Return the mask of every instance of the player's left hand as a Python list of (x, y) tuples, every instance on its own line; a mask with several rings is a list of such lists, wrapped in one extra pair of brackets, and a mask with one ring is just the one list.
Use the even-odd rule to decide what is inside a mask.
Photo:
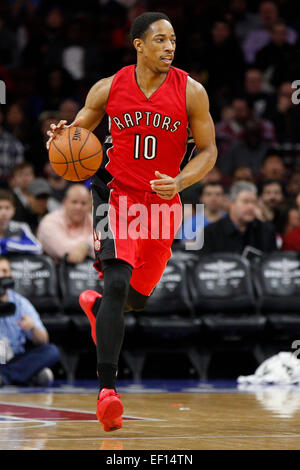
[(155, 175), (158, 179), (150, 181), (151, 186), (152, 190), (156, 192), (158, 196), (164, 199), (170, 200), (171, 199), (179, 192), (179, 189), (177, 181), (173, 178), (167, 175), (163, 174), (162, 175), (159, 171), (155, 171)]

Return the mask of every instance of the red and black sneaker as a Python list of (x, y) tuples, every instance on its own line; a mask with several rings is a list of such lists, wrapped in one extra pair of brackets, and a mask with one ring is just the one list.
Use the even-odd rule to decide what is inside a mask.
[(93, 312), (93, 307), (97, 298), (102, 298), (102, 295), (95, 291), (91, 290), (87, 290), (83, 292), (82, 292), (79, 297), (79, 303), (84, 312), (88, 318), (91, 326), (91, 332), (92, 338), (95, 344), (96, 345), (97, 345), (96, 334), (96, 317)]
[(109, 432), (120, 429), (122, 426), (122, 415), (124, 410), (123, 405), (120, 399), (121, 395), (117, 393), (114, 389), (109, 389), (103, 388), (99, 394), (97, 402), (97, 409), (96, 414), (98, 419), (102, 425), (104, 431)]

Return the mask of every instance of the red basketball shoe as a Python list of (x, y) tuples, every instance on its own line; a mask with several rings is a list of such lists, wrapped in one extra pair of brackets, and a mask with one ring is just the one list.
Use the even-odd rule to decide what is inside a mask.
[(92, 338), (95, 344), (96, 345), (97, 345), (96, 336), (96, 317), (94, 314), (92, 309), (97, 298), (102, 298), (102, 295), (95, 291), (91, 290), (87, 290), (83, 292), (82, 292), (79, 297), (79, 303), (84, 312), (88, 318), (91, 326), (91, 332)]
[(115, 390), (111, 389), (107, 389), (103, 388), (99, 394), (97, 402), (97, 409), (96, 414), (98, 419), (101, 423), (104, 431), (109, 432), (122, 428), (122, 416), (124, 409), (121, 400), (120, 401), (121, 396)]

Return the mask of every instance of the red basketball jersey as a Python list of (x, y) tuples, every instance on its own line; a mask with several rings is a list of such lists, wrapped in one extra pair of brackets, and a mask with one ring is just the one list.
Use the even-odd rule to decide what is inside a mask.
[(111, 133), (113, 146), (108, 150), (108, 162), (105, 169), (112, 175), (113, 179), (109, 186), (119, 185), (145, 191), (152, 191), (149, 181), (156, 178), (155, 174), (156, 170), (164, 174), (174, 177), (180, 172), (180, 164), (186, 152), (188, 119), (186, 108), (186, 95), (187, 73), (175, 67), (171, 67), (162, 85), (147, 99), (137, 84), (135, 73), (135, 64), (123, 68), (116, 73), (110, 91), (106, 111), (111, 120)]

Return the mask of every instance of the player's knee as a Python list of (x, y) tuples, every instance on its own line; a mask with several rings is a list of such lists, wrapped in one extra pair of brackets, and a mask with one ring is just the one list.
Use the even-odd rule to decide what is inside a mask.
[(138, 312), (142, 311), (145, 307), (148, 301), (149, 297), (142, 294), (141, 294), (130, 286), (129, 288), (129, 292), (127, 302), (125, 308), (127, 308), (128, 309), (123, 311), (134, 311)]
[(105, 286), (103, 296), (109, 297), (113, 299), (125, 299), (127, 296), (129, 284), (127, 280), (122, 277), (116, 277), (116, 278), (109, 281)]
[(146, 296), (142, 299), (136, 299), (133, 304), (133, 310), (138, 312), (143, 311), (148, 301), (149, 297), (146, 297)]
[(127, 303), (126, 303), (123, 310), (124, 313), (129, 312), (133, 310), (131, 306)]

